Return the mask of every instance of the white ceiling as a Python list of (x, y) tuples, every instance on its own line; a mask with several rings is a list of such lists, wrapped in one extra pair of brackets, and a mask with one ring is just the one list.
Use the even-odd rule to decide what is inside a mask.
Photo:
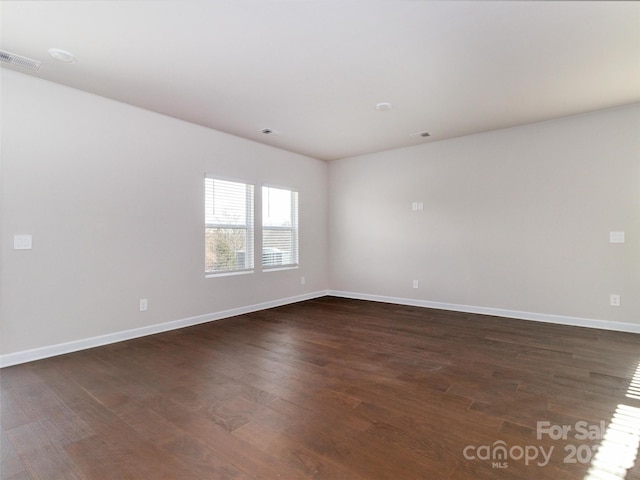
[[(229, 133), (321, 159), (329, 160), (438, 140), (640, 101), (640, 2), (413, 1), (257, 1), (131, 0), (79, 1), (1, 1), (1, 49), (43, 61), (40, 71), (31, 73), (18, 67), (2, 66)], [(47, 49), (54, 47), (69, 50), (78, 58), (75, 64), (58, 63), (48, 56)], [(373, 107), (380, 102), (392, 102), (393, 110), (381, 113)], [(277, 136), (265, 136), (258, 132), (264, 127), (281, 131)], [(430, 131), (431, 138), (411, 137), (411, 132)]]

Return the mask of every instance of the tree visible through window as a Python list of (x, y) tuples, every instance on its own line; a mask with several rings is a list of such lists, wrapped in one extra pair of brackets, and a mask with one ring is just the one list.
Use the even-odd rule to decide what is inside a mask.
[(254, 185), (212, 178), (205, 178), (205, 273), (217, 273), (250, 270), (254, 268), (253, 239)]
[(263, 186), (262, 190), (263, 228), (262, 262), (263, 268), (269, 268), (287, 266), (294, 266), (298, 264), (298, 193), (292, 190)]

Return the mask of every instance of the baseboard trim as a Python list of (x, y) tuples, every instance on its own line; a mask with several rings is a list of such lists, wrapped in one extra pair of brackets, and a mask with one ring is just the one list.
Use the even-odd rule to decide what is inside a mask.
[(187, 327), (258, 311), (326, 296), (328, 291), (315, 292), (227, 310), (148, 326), (64, 343), (7, 354), (0, 355), (0, 368), (16, 365), (55, 356), (137, 338)]
[(640, 334), (640, 325), (627, 323), (585, 318), (536, 313), (502, 309), (463, 305), (395, 297), (384, 296), (342, 291), (329, 290), (328, 295), (344, 298), (364, 300), (403, 305), (461, 312), (487, 315), (548, 323), (591, 328)]
[(11, 366), (132, 339), (187, 327), (285, 305), (328, 296), (420, 307), (487, 315), (556, 324), (640, 334), (640, 325), (621, 322), (546, 314), (428, 301), (407, 298), (384, 296), (334, 290), (325, 290), (222, 311), (114, 333), (39, 348), (0, 355), (0, 368)]

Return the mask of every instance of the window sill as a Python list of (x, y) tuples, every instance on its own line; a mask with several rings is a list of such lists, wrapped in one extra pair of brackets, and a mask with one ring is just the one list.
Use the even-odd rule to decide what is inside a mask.
[(216, 273), (205, 273), (205, 278), (215, 278), (231, 276), (250, 274), (254, 274), (254, 270), (243, 270), (239, 271), (222, 272)]
[(263, 267), (263, 272), (286, 271), (284, 270), (294, 270), (299, 268), (299, 265), (284, 265), (286, 266), (272, 267)]

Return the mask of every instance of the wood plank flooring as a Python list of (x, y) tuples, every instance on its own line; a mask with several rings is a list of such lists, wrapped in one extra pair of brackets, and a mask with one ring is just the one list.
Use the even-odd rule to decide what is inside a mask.
[[(207, 479), (242, 480), (307, 479), (389, 480), (434, 479), (640, 479), (637, 445), (640, 440), (640, 387), (629, 387), (640, 384), (640, 335), (555, 325), (370, 302), (325, 297), (318, 299), (8, 368), (1, 370), (1, 479)], [(550, 427), (571, 426), (566, 439), (538, 433), (536, 422), (547, 421)], [(590, 429), (592, 438), (576, 439), (576, 425)], [(604, 420), (608, 437), (594, 431)], [(502, 445), (507, 456), (490, 458)], [(629, 447), (611, 443), (621, 435)], [(545, 465), (541, 451), (552, 452)]]

